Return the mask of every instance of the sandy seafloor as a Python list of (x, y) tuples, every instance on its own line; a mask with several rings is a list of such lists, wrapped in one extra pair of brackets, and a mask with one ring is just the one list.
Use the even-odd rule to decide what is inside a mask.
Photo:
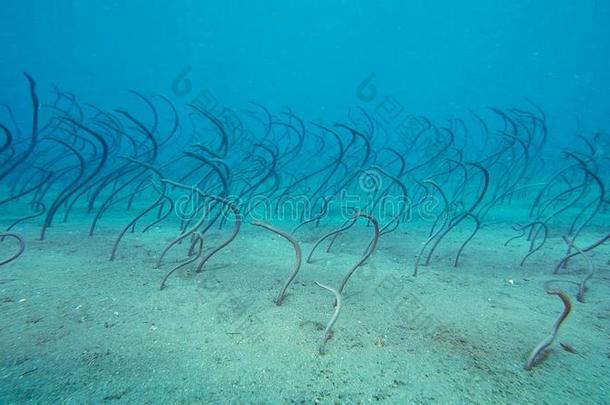
[[(531, 371), (524, 371), (524, 362), (531, 349), (546, 336), (563, 307), (559, 297), (545, 294), (542, 285), (548, 279), (580, 280), (586, 267), (581, 257), (571, 261), (567, 274), (553, 276), (552, 269), (566, 247), (559, 234), (551, 234), (544, 250), (532, 256), (522, 268), (518, 265), (528, 246), (523, 238), (504, 248), (504, 241), (517, 233), (510, 226), (516, 218), (526, 222), (526, 213), (497, 210), (464, 253), (458, 268), (451, 267), (458, 244), (470, 230), (469, 225), (450, 235), (427, 267), (421, 267), (418, 278), (412, 276), (414, 257), (425, 239), (429, 223), (409, 223), (381, 239), (376, 253), (365, 266), (357, 270), (347, 286), (343, 308), (324, 356), (317, 353), (324, 326), (333, 313), (333, 294), (314, 285), (314, 280), (337, 287), (345, 272), (358, 260), (372, 233), (362, 222), (339, 239), (330, 254), (319, 250), (313, 264), (305, 263), (281, 307), (272, 303), (292, 267), (294, 255), (290, 243), (260, 228), (245, 225), (235, 242), (211, 260), (202, 274), (180, 271), (169, 280), (167, 289), (159, 291), (160, 280), (185, 250), (177, 248), (159, 270), (154, 267), (155, 258), (177, 233), (176, 226), (166, 223), (147, 232), (128, 234), (120, 246), (116, 261), (107, 261), (115, 235), (131, 216), (124, 213), (104, 217), (94, 237), (87, 237), (90, 216), (74, 217), (66, 224), (57, 223), (48, 232), (46, 241), (36, 241), (40, 226), (31, 224), (16, 228), (27, 240), (27, 250), (21, 258), (0, 268), (0, 403), (119, 403), (142, 404), (219, 403), (369, 403), (432, 404), (610, 404), (610, 247), (605, 245), (594, 251), (595, 273), (583, 304), (575, 301), (576, 285), (560, 284), (571, 295), (574, 307), (546, 359)], [(332, 228), (330, 224), (300, 230), (297, 234), (306, 257), (316, 238)], [(603, 215), (580, 238), (585, 245), (608, 233), (610, 214)], [(13, 240), (0, 244), (2, 258), (14, 250)], [(0, 221), (4, 227), (19, 213), (3, 212)], [(577, 353), (563, 351), (558, 341), (570, 344)], [(288, 230), (295, 224), (275, 223)], [(213, 232), (223, 236), (229, 228)]]

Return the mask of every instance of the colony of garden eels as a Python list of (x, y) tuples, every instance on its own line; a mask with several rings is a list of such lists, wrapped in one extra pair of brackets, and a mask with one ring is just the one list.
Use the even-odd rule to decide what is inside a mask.
[[(338, 288), (316, 283), (335, 295), (334, 313), (324, 332), (318, 352), (323, 355), (342, 306), (350, 305), (343, 295), (349, 280), (370, 258), (385, 235), (409, 226), (414, 217), (431, 222), (427, 235), (413, 235), (406, 243), (423, 243), (413, 263), (403, 270), (421, 278), (421, 267), (430, 265), (440, 244), (458, 227), (472, 230), (454, 254), (453, 266), (458, 268), (460, 256), (477, 237), (491, 210), (522, 202), (530, 206), (527, 223), (513, 225), (517, 235), (506, 242), (525, 237), (529, 243), (520, 265), (524, 265), (530, 256), (543, 253), (550, 232), (563, 235), (566, 251), (549, 272), (559, 277), (578, 255), (587, 260), (588, 270), (578, 285), (577, 301), (583, 302), (595, 269), (589, 256), (610, 238), (610, 233), (586, 245), (581, 241), (584, 230), (609, 208), (605, 185), (610, 181), (609, 158), (602, 153), (610, 147), (609, 133), (575, 134), (569, 150), (547, 150), (547, 117), (540, 107), (528, 99), (527, 108), (491, 108), (463, 119), (437, 122), (422, 116), (410, 116), (411, 130), (399, 138), (378, 128), (368, 112), (360, 107), (350, 110), (348, 120), (330, 125), (306, 121), (289, 108), (276, 113), (253, 101), (245, 110), (214, 112), (190, 103), (183, 115), (167, 97), (130, 91), (133, 109), (107, 109), (79, 101), (75, 95), (57, 88), (47, 102), (40, 102), (34, 79), (25, 73), (31, 101), (30, 125), (21, 125), (9, 105), (4, 105), (0, 125), (2, 140), (0, 148), (0, 206), (16, 205), (29, 213), (7, 225), (0, 237), (3, 248), (0, 266), (6, 267), (27, 249), (27, 242), (15, 229), (25, 222), (40, 221), (40, 241), (52, 236), (54, 221), (69, 222), (72, 211), (84, 210), (91, 216), (90, 236), (108, 211), (120, 209), (133, 214), (118, 233), (108, 259), (115, 260), (126, 235), (140, 226), (143, 233), (176, 217), (180, 220), (175, 239), (161, 249), (155, 265), (162, 268), (170, 252), (181, 250), (181, 258), (160, 282), (160, 290), (172, 288), (170, 275), (188, 269), (201, 274), (209, 261), (234, 241), (245, 221), (288, 239), (295, 251), (295, 263), (274, 303), (284, 305), (286, 294), (301, 269), (301, 249), (297, 235), (303, 228), (316, 228), (328, 218), (341, 216), (343, 224), (320, 237), (306, 258), (311, 263), (316, 249), (326, 243), (329, 252), (337, 238), (359, 225), (364, 235), (373, 234), (360, 259), (346, 273)], [(564, 307), (549, 336), (533, 349), (524, 367), (528, 370), (539, 364), (571, 310), (570, 294), (552, 285), (574, 282), (555, 278), (545, 285), (545, 293), (560, 296)], [(226, 234), (226, 238), (208, 247), (208, 235), (213, 226)], [(291, 219), (295, 226), (289, 233), (273, 224), (275, 218)]]

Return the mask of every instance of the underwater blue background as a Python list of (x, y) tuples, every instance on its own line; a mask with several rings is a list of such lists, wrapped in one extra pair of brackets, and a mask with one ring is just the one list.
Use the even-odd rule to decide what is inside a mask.
[(506, 106), (520, 105), (527, 96), (544, 107), (550, 117), (551, 142), (580, 128), (596, 131), (607, 124), (610, 107), (607, 95), (610, 88), (610, 3), (603, 1), (526, 1), (306, 1), (143, 1), (29, 1), (3, 0), (0, 6), (0, 80), (4, 100), (22, 100), (27, 108), (27, 94), (23, 90), (21, 71), (29, 71), (42, 87), (53, 83), (89, 102), (117, 105), (124, 97), (126, 89), (162, 93), (172, 97), (171, 81), (189, 66), (194, 96), (199, 89), (207, 89), (226, 105), (238, 108), (253, 99), (274, 109), (287, 105), (307, 118), (333, 120), (344, 116), (348, 107), (359, 104), (355, 90), (373, 72), (380, 95), (393, 95), (408, 112), (438, 118), (464, 116), (470, 108), (478, 110), (489, 105)]

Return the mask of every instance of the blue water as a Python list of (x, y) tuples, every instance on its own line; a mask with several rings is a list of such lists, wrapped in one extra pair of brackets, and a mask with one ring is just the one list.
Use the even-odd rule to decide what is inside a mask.
[[(0, 12), (0, 403), (452, 403), (610, 403), (608, 353), (610, 186), (610, 4), (602, 1), (335, 1), (291, 2), (132, 1), (126, 2), (76, 1), (40, 2), (2, 0)], [(411, 326), (420, 316), (386, 309), (402, 299), (435, 320), (430, 327)], [(232, 312), (217, 309), (236, 298), (252, 305)], [(267, 332), (248, 335), (245, 320)], [(329, 325), (335, 307), (344, 312)]]

